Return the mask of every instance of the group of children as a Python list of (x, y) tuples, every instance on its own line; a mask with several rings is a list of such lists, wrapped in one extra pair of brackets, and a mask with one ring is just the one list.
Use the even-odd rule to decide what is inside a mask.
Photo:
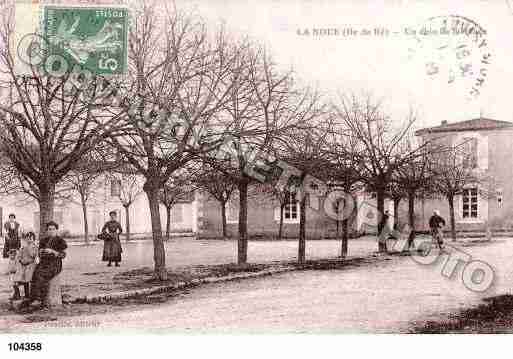
[(9, 259), (7, 273), (12, 284), (14, 292), (11, 298), (13, 300), (21, 300), (21, 296), (20, 289), (23, 288), (23, 295), (26, 300), (30, 297), (30, 284), (33, 274), (38, 262), (38, 247), (36, 243), (36, 236), (34, 232), (30, 231), (22, 235), (21, 240), (21, 247), (18, 249), (9, 249)]

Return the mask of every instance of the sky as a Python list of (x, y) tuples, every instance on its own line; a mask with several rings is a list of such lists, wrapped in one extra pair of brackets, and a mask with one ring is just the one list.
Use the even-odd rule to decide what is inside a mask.
[[(383, 101), (387, 111), (394, 120), (403, 121), (411, 107), (418, 113), (417, 128), (439, 125), (443, 121), (454, 122), (483, 117), (513, 122), (510, 89), (513, 79), (513, 0), (488, 0), (442, 1), (384, 0), (378, 1), (322, 0), (265, 0), (261, 1), (221, 0), (175, 0), (179, 8), (192, 10), (213, 25), (223, 21), (233, 34), (248, 36), (270, 48), (277, 62), (285, 66), (292, 65), (302, 83), (315, 86), (329, 94), (370, 93), (375, 99)], [(471, 36), (461, 35), (457, 36), (427, 35), (419, 33), (422, 27), (440, 28), (443, 20), (452, 21), (457, 19), (466, 24), (475, 23), (487, 33), (475, 40)], [(482, 68), (486, 73), (479, 95), (475, 97), (469, 95)], [(314, 29), (339, 29), (339, 35), (312, 36)], [(372, 33), (377, 28), (389, 30), (389, 36), (362, 35), (361, 31), (368, 28)], [(461, 76), (459, 65), (469, 65), (475, 74)], [(341, 31), (350, 28), (358, 31), (358, 35), (342, 36)], [(431, 67), (432, 60), (436, 62), (439, 72), (429, 75)], [(486, 54), (488, 65), (480, 62)], [(309, 30), (311, 35), (304, 35), (304, 30)], [(416, 35), (411, 35), (411, 29), (416, 30)], [(487, 42), (480, 47), (483, 38)], [(462, 60), (457, 60), (457, 56), (463, 56)]]
[[(435, 126), (443, 121), (454, 122), (483, 117), (513, 122), (513, 108), (510, 104), (510, 85), (513, 81), (513, 0), (453, 0), (449, 2), (436, 0), (181, 0), (174, 0), (179, 9), (189, 10), (205, 19), (212, 27), (224, 22), (229, 31), (236, 36), (246, 36), (270, 48), (275, 60), (284, 67), (293, 67), (301, 84), (314, 86), (333, 97), (343, 94), (370, 94), (377, 101), (382, 101), (388, 114), (396, 121), (405, 121), (411, 107), (417, 114), (416, 128)], [(476, 24), (487, 33), (474, 42), (472, 35), (449, 36), (420, 34), (423, 26), (438, 30), (444, 20), (451, 22), (456, 19), (467, 24)], [(487, 72), (477, 97), (469, 95), (482, 69)], [(19, 14), (22, 25), (30, 27), (38, 21), (37, 10), (31, 22), (26, 11)], [(339, 35), (313, 35), (315, 29), (338, 29)], [(461, 65), (470, 65), (474, 74), (459, 75)], [(374, 35), (374, 29), (389, 30), (389, 35)], [(357, 35), (343, 36), (342, 32), (349, 29), (358, 31)], [(432, 61), (436, 64), (438, 72), (432, 73)], [(362, 35), (363, 28), (370, 30), (371, 35)], [(469, 51), (464, 58), (457, 60), (463, 51)], [(481, 62), (484, 55), (488, 56), (486, 65)], [(163, 5), (167, 0), (155, 0)], [(480, 47), (483, 38), (487, 43)], [(311, 35), (304, 35), (307, 29)]]

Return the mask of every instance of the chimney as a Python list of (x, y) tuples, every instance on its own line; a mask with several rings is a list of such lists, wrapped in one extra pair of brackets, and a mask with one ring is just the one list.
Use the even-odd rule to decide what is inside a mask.
[(446, 125), (448, 124), (447, 120), (442, 120), (441, 123), (442, 127), (444, 125)]

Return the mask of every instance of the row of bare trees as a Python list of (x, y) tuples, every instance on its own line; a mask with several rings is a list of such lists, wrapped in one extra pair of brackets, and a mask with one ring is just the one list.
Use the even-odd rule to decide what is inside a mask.
[[(308, 119), (311, 125), (297, 126), (284, 130), (274, 140), (270, 150), (275, 161), (268, 173), (265, 184), (280, 209), (279, 239), (283, 234), (283, 211), (291, 192), (297, 195), (299, 203), (299, 224), (298, 261), (305, 262), (305, 252), (307, 203), (314, 208), (311, 192), (325, 198), (333, 191), (341, 191), (351, 196), (362, 190), (376, 193), (378, 213), (384, 213), (385, 198), (393, 200), (397, 222), (400, 201), (407, 201), (408, 214), (407, 218), (409, 243), (413, 243), (416, 231), (416, 201), (420, 198), (446, 198), (449, 208), (452, 235), (455, 239), (454, 197), (462, 194), (465, 188), (482, 180), (473, 167), (466, 164), (473, 154), (466, 152), (466, 143), (453, 143), (443, 136), (415, 136), (416, 115), (412, 110), (405, 119), (392, 119), (386, 116), (382, 104), (368, 96), (343, 96), (326, 106), (316, 105), (315, 117)], [(343, 258), (347, 255), (349, 225), (355, 214), (354, 197), (344, 197), (333, 202), (337, 227), (342, 224), (341, 248), (340, 253)], [(213, 197), (219, 200), (223, 212), (236, 182), (229, 177), (223, 177), (222, 163), (215, 168), (210, 168), (209, 187), (228, 186), (230, 191), (206, 191), (222, 194)], [(287, 169), (292, 175), (285, 186), (275, 181), (282, 169), (276, 163), (281, 160), (287, 163)], [(378, 241), (378, 251), (386, 251), (386, 241)], [(245, 225), (245, 216), (239, 216), (239, 229)], [(377, 231), (382, 232), (383, 223), (377, 220)], [(225, 214), (223, 214), (223, 236), (226, 236)], [(247, 206), (247, 199), (240, 199), (240, 206)], [(311, 186), (317, 187), (312, 192)]]
[[(246, 201), (248, 184), (254, 180), (244, 171), (250, 162), (247, 153), (266, 151), (280, 133), (308, 119), (310, 106), (314, 103), (311, 91), (300, 89), (295, 85), (291, 71), (280, 69), (263, 47), (246, 40), (231, 39), (222, 27), (211, 33), (200, 19), (173, 9), (165, 9), (156, 3), (142, 2), (136, 5), (129, 37), (129, 70), (127, 76), (108, 80), (100, 77), (80, 79), (82, 86), (71, 86), (73, 73), (55, 74), (44, 72), (35, 64), (29, 73), (21, 74), (16, 72), (17, 55), (9, 45), (14, 37), (13, 4), (4, 0), (2, 13), (0, 61), (1, 67), (0, 138), (4, 169), (12, 181), (1, 186), (6, 193), (24, 193), (39, 203), (41, 224), (53, 219), (55, 202), (61, 187), (73, 188), (79, 195), (85, 213), (91, 185), (97, 173), (83, 170), (90, 168), (86, 159), (100, 153), (104, 171), (117, 164), (142, 178), (142, 188), (148, 200), (152, 227), (156, 278), (166, 279), (165, 257), (160, 216), (160, 202), (169, 210), (177, 198), (176, 176), (191, 162), (198, 159), (218, 168), (237, 185), (242, 203)], [(239, 260), (246, 262), (247, 234), (247, 205), (241, 205), (239, 233)], [(225, 144), (239, 155), (219, 162), (219, 150)], [(127, 198), (125, 208), (133, 201)]]
[[(238, 237), (238, 263), (247, 263), (248, 233), (248, 190), (253, 184), (268, 183), (282, 199), (294, 188), (300, 202), (299, 245), (298, 260), (305, 262), (306, 222), (306, 207), (314, 205), (315, 197), (323, 197), (334, 186), (350, 194), (359, 189), (376, 192), (378, 212), (383, 212), (385, 198), (390, 192), (406, 194), (410, 202), (426, 189), (427, 170), (434, 174), (432, 165), (425, 165), (433, 150), (428, 141), (415, 143), (412, 132), (416, 116), (412, 113), (404, 120), (387, 118), (379, 102), (373, 102), (371, 97), (341, 96), (337, 101), (330, 101), (313, 88), (299, 85), (293, 71), (279, 66), (265, 48), (247, 39), (231, 39), (223, 27), (211, 32), (199, 18), (147, 2), (136, 4), (129, 36), (129, 70), (126, 76), (108, 80), (101, 77), (81, 80), (82, 86), (70, 86), (73, 73), (51, 75), (32, 65), (30, 74), (18, 74), (15, 69), (16, 55), (8, 45), (13, 38), (13, 6), (5, 6), (0, 23), (0, 149), (5, 182), (1, 186), (3, 193), (24, 193), (39, 203), (41, 224), (53, 219), (55, 202), (61, 188), (69, 188), (78, 193), (84, 212), (84, 227), (87, 239), (87, 205), (94, 181), (100, 173), (108, 172), (113, 179), (123, 183), (120, 199), (127, 213), (127, 232), (130, 233), (128, 210), (141, 190), (147, 197), (151, 220), (156, 278), (164, 280), (167, 276), (160, 208), (162, 203), (167, 211), (166, 237), (170, 235), (170, 209), (199, 187), (220, 201), (223, 220), (223, 235), (226, 234), (226, 203), (236, 190), (239, 200)], [(342, 224), (342, 256), (347, 255), (348, 216), (340, 215), (336, 220)], [(280, 163), (287, 163), (294, 171), (287, 182), (279, 181), (284, 170)], [(334, 203), (336, 213), (347, 211), (348, 205), (345, 200)], [(459, 192), (453, 189), (448, 198)], [(381, 242), (379, 250), (387, 250)]]

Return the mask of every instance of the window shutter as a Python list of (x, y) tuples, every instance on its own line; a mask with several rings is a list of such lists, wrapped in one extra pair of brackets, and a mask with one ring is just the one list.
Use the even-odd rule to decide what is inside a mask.
[(59, 226), (60, 229), (63, 225), (63, 212), (61, 211), (54, 211), (54, 220)]
[(181, 204), (179, 203), (172, 207), (171, 214), (171, 219), (172, 223), (182, 223), (183, 221), (183, 204)]
[(281, 207), (278, 206), (274, 207), (274, 219), (275, 221), (279, 221), (280, 219), (280, 208)]
[(470, 147), (471, 155), (471, 161), (472, 168), (474, 168), (478, 167), (478, 139), (476, 138), (472, 138), (470, 144), (471, 142), (471, 149)]
[(238, 211), (239, 213), (238, 207), (235, 202), (231, 200), (226, 203), (226, 216), (227, 222), (237, 222), (238, 220)]
[(120, 194), (121, 181), (117, 179), (113, 179), (112, 181), (111, 179), (111, 197), (118, 197)]

